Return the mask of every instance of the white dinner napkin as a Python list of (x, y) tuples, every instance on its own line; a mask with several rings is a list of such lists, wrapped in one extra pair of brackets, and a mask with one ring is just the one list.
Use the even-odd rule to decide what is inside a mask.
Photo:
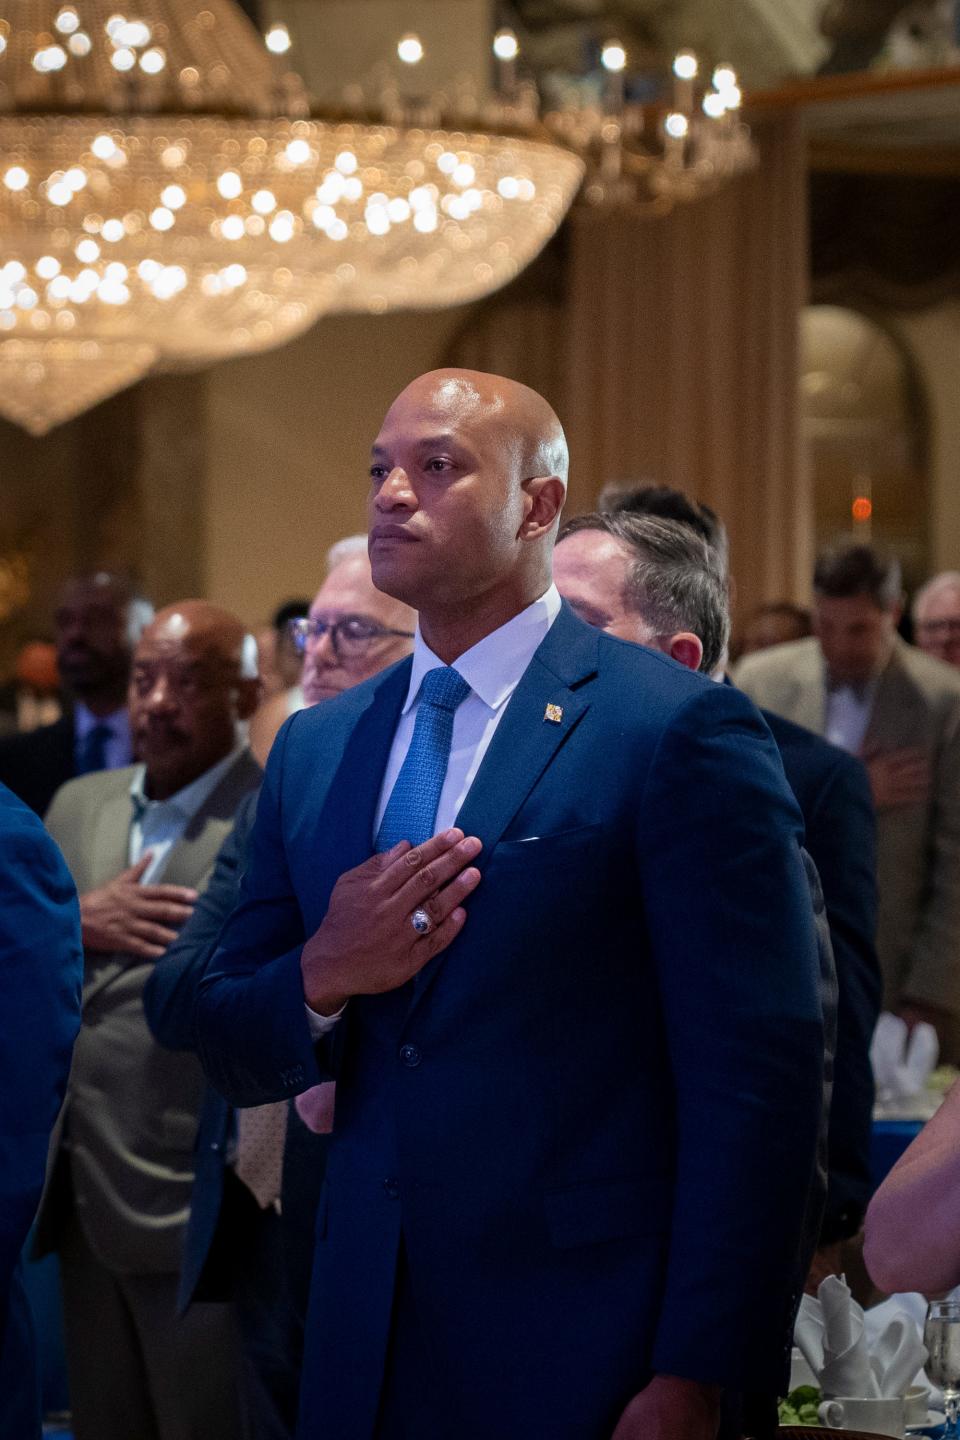
[[(922, 1341), (928, 1299), (918, 1291), (895, 1294), (865, 1313), (865, 1329), (870, 1350), (875, 1348), (881, 1335), (897, 1320), (911, 1329), (922, 1357), (908, 1384), (926, 1387), (930, 1393), (929, 1403), (932, 1409), (942, 1408), (942, 1392), (928, 1378), (923, 1368), (927, 1357)], [(960, 1300), (960, 1286), (949, 1293), (948, 1298)]]
[(931, 1025), (920, 1022), (909, 1033), (906, 1023), (896, 1015), (885, 1012), (880, 1015), (874, 1034), (870, 1051), (878, 1102), (882, 1105), (907, 1100), (920, 1095), (937, 1063), (939, 1048), (936, 1032)]
[(920, 1372), (918, 1383), (926, 1383), (921, 1370), (927, 1356), (922, 1341), (922, 1316), (918, 1324), (909, 1309), (892, 1310), (882, 1317), (873, 1312), (869, 1324), (842, 1277), (829, 1275), (820, 1285), (817, 1298), (803, 1296), (794, 1339), (814, 1374), (824, 1395), (863, 1398), (893, 1397), (903, 1395)]

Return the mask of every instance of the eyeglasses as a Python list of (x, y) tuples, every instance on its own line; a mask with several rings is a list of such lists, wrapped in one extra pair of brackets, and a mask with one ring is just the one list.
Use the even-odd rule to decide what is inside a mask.
[(413, 638), (413, 632), (406, 632), (382, 626), (366, 617), (358, 615), (347, 615), (333, 622), (307, 618), (294, 619), (288, 622), (288, 630), (298, 651), (303, 653), (310, 642), (317, 643), (329, 632), (332, 649), (339, 660), (359, 657), (375, 642), (389, 637)]

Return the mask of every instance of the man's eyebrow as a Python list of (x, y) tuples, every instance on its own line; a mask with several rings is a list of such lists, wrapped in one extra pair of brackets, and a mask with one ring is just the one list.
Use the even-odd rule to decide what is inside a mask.
[[(424, 437), (412, 442), (414, 448), (421, 451), (438, 448), (460, 448), (463, 442), (451, 433), (447, 432), (436, 435)], [(371, 447), (371, 457), (385, 457), (388, 453), (387, 447), (376, 443)]]

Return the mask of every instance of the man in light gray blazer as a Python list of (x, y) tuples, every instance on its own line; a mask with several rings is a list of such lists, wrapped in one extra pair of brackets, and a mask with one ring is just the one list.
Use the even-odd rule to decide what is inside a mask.
[(944, 1060), (960, 1061), (960, 673), (901, 641), (896, 630), (903, 602), (899, 563), (867, 545), (844, 545), (819, 556), (814, 577), (816, 636), (746, 657), (736, 671), (736, 682), (760, 705), (814, 731), (862, 758), (868, 767), (877, 813), (879, 911), (878, 949), (884, 980), (884, 1005), (909, 1021), (928, 1020), (937, 1027)]
[(243, 742), (243, 725), (257, 704), (256, 648), (236, 618), (204, 602), (190, 600), (161, 611), (136, 648), (130, 694), (131, 727), (142, 764), (74, 779), (58, 792), (47, 815), (48, 828), (62, 849), (80, 894), (85, 960), (83, 1017), (39, 1223), (39, 1249), (60, 1252), (71, 1399), (76, 1440), (235, 1440), (239, 1432), (233, 1320), (226, 1305), (197, 1306), (186, 1319), (177, 1317), (176, 1293), (193, 1176), (193, 1150), (204, 1080), (194, 1056), (164, 1051), (150, 1036), (141, 1004), (144, 983), (203, 889), (242, 798), (260, 784), (261, 774)]

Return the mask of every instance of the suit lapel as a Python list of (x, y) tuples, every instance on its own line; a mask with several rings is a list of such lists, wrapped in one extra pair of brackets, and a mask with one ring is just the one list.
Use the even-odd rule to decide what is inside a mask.
[(874, 748), (886, 751), (920, 743), (924, 732), (925, 709), (901, 657), (900, 647), (903, 642), (897, 641), (889, 662), (880, 676), (862, 749), (864, 754)]
[(409, 658), (390, 669), (368, 693), (359, 716), (349, 728), (342, 756), (336, 768), (320, 818), (321, 834), (336, 837), (336, 869), (338, 875), (368, 860), (373, 852), (373, 832), (376, 809), (392, 742), (409, 685), (412, 662)]
[[(115, 776), (110, 772), (104, 772), (104, 778), (110, 777), (107, 783), (108, 792), (97, 806), (89, 866), (89, 888), (96, 888), (112, 880), (129, 867), (129, 838), (133, 812), (129, 786), (133, 770), (126, 769)], [(80, 886), (81, 891), (88, 887)]]
[(192, 887), (201, 881), (214, 864), (218, 852), (234, 822), (236, 810), (243, 797), (260, 782), (263, 774), (248, 752), (244, 751), (223, 777), (190, 821), (182, 837), (172, 848), (159, 878), (159, 883)]
[[(511, 697), (455, 823), (465, 834), (479, 836), (484, 846), (474, 863), (481, 869), (503, 833), (536, 784), (589, 708), (589, 689), (581, 688), (597, 671), (598, 632), (577, 619), (565, 604)], [(440, 953), (415, 977), (413, 1005), (418, 1004), (440, 970), (446, 952)], [(547, 716), (548, 705), (554, 718)]]
[(794, 700), (789, 713), (795, 722), (819, 735), (824, 735), (826, 728), (826, 687), (824, 666), (818, 645), (809, 649), (806, 673), (797, 673), (794, 694)]

